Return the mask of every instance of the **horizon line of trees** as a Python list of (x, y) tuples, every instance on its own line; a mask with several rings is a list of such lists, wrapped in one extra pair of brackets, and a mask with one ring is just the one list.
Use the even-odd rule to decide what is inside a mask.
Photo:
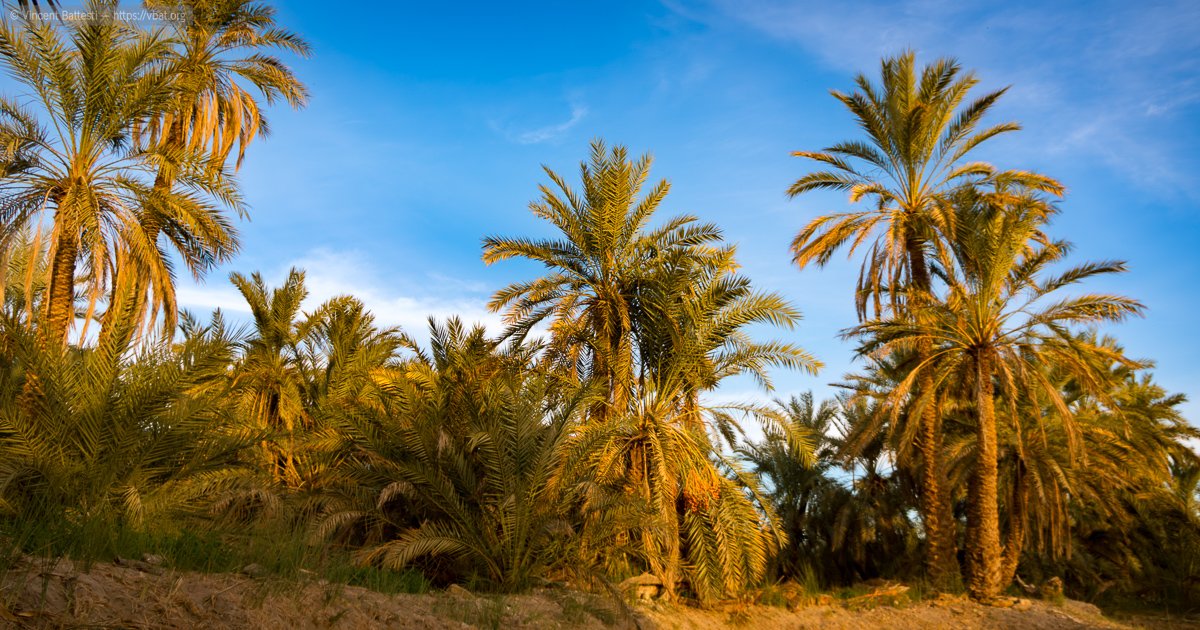
[[(863, 260), (853, 295), (858, 318), (843, 331), (862, 360), (835, 400), (817, 402), (808, 393), (769, 403), (713, 407), (704, 397), (728, 378), (748, 374), (770, 393), (772, 368), (818, 371), (821, 363), (797, 345), (751, 336), (755, 323), (792, 330), (801, 312), (780, 295), (754, 287), (718, 226), (689, 215), (659, 216), (671, 186), (650, 179), (651, 159), (595, 140), (574, 184), (551, 168), (530, 210), (550, 226), (553, 237), (484, 237), (485, 264), (520, 258), (542, 263), (543, 275), (499, 289), (487, 306), (504, 315), (506, 328), (496, 339), (455, 319), (431, 322), (428, 348), (397, 328), (379, 326), (361, 300), (342, 295), (306, 312), (303, 270), (271, 288), (260, 275), (231, 274), (252, 315), (248, 327), (230, 327), (218, 310), (206, 323), (177, 309), (173, 290), (179, 269), (201, 278), (239, 249), (234, 219), (248, 212), (234, 177), (248, 144), (268, 131), (264, 108), (278, 102), (303, 107), (308, 91), (277, 53), (307, 56), (309, 45), (275, 23), (273, 8), (251, 0), (147, 0), (147, 7), (186, 13), (188, 19), (152, 31), (109, 18), (58, 24), (31, 11), (0, 21), (0, 60), (25, 93), (0, 99), (0, 294), (0, 531), (99, 538), (129, 529), (167, 536), (197, 527), (217, 532), (273, 527), (301, 533), (314, 545), (347, 550), (362, 564), (390, 570), (416, 569), (433, 582), (472, 581), (512, 591), (549, 579), (592, 588), (647, 571), (661, 580), (665, 598), (730, 599), (781, 579), (829, 587), (877, 577), (914, 580), (990, 602), (1017, 584), (1060, 577), (1071, 593), (1191, 606), (1200, 599), (1200, 459), (1188, 442), (1200, 436), (1177, 409), (1185, 399), (1154, 384), (1149, 361), (1132, 358), (1100, 327), (1144, 313), (1136, 299), (1084, 291), (1085, 280), (1126, 270), (1123, 261), (1068, 263), (1071, 246), (1048, 230), (1065, 188), (1050, 176), (976, 161), (972, 152), (1020, 125), (986, 121), (1004, 90), (977, 95), (978, 78), (947, 58), (919, 68), (911, 51), (881, 61), (878, 80), (860, 74), (851, 93), (833, 92), (862, 130), (859, 137), (796, 155), (819, 165), (787, 189), (793, 198), (820, 189), (846, 192), (853, 210), (816, 217), (795, 237), (792, 261), (800, 268), (826, 265), (840, 249)], [(22, 549), (60, 549), (35, 536), (9, 534)], [(95, 15), (116, 10), (116, 1), (90, 0)], [(747, 437), (747, 422), (761, 427), (761, 440)]]

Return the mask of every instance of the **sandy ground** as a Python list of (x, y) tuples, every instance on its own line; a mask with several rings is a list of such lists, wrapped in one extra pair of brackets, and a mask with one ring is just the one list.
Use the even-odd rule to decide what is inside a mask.
[(723, 615), (717, 612), (658, 605), (647, 611), (659, 629), (706, 630), (713, 628), (738, 627), (755, 629), (810, 629), (848, 630), (871, 629), (932, 629), (963, 630), (986, 629), (1038, 630), (1156, 628), (1200, 628), (1200, 625), (1143, 618), (1138, 620), (1121, 622), (1104, 617), (1097, 608), (1089, 604), (1068, 600), (1060, 606), (1038, 601), (1030, 602), (1025, 609), (997, 608), (978, 605), (963, 598), (949, 598), (899, 607), (883, 606), (861, 610), (851, 610), (835, 605), (814, 606), (792, 611), (779, 608), (755, 607), (725, 611)]
[(462, 589), (419, 595), (387, 595), (360, 588), (329, 584), (319, 580), (301, 583), (223, 574), (180, 573), (144, 563), (95, 564), (85, 573), (68, 561), (24, 560), (0, 578), (0, 626), (31, 628), (95, 627), (112, 628), (257, 628), (298, 630), (312, 628), (649, 628), (706, 630), (711, 628), (740, 627), (761, 630), (775, 628), (867, 629), (872, 628), (944, 628), (949, 629), (1002, 628), (1046, 630), (1086, 628), (1174, 627), (1200, 628), (1200, 624), (1144, 619), (1122, 623), (1107, 619), (1093, 606), (1070, 600), (1059, 606), (1037, 601), (1022, 605), (1024, 609), (984, 607), (956, 597), (899, 607), (883, 606), (854, 610), (838, 604), (816, 605), (793, 610), (775, 607), (728, 605), (704, 609), (653, 602), (628, 610), (609, 599), (565, 590), (545, 590), (526, 595), (501, 596), (472, 594)]

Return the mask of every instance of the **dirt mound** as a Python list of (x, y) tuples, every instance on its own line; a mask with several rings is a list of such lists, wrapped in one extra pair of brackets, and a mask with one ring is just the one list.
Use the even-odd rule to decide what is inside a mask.
[(620, 622), (615, 603), (576, 592), (558, 591), (532, 595), (478, 596), (459, 588), (444, 593), (388, 595), (364, 589), (315, 580), (305, 583), (239, 575), (172, 572), (140, 561), (123, 566), (97, 563), (84, 573), (69, 562), (61, 559), (56, 562), (24, 561), (5, 575), (0, 587), (0, 624), (21, 627), (97, 626), (123, 628), (254, 628), (298, 630), (313, 628), (604, 628)]
[(1200, 625), (1121, 623), (1105, 618), (1094, 606), (1068, 600), (1060, 606), (1032, 600), (1010, 608), (984, 607), (962, 598), (948, 597), (907, 605), (885, 605), (863, 608), (835, 602), (789, 610), (781, 607), (729, 605), (703, 609), (652, 602), (639, 604), (633, 619), (613, 600), (561, 589), (512, 596), (478, 595), (456, 586), (445, 592), (417, 595), (392, 595), (315, 580), (300, 582), (245, 575), (187, 573), (165, 570), (151, 558), (142, 561), (95, 565), (83, 572), (68, 561), (24, 560), (4, 574), (0, 584), (0, 626), (40, 628), (87, 626), (126, 628), (257, 628), (297, 630), (312, 628), (587, 628), (628, 627), (705, 630), (720, 627), (861, 629), (866, 628), (943, 628), (957, 630), (1000, 628), (1051, 630), (1087, 628), (1174, 627), (1200, 628)]

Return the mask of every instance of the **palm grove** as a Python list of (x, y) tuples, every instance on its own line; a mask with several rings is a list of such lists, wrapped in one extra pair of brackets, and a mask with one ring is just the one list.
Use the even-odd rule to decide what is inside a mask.
[[(821, 589), (877, 577), (916, 581), (990, 601), (1013, 584), (1061, 577), (1072, 594), (1186, 603), (1200, 596), (1200, 462), (1185, 441), (1198, 436), (1176, 410), (1183, 400), (1153, 383), (1149, 361), (1132, 358), (1099, 327), (1143, 312), (1135, 299), (1085, 292), (1089, 278), (1124, 271), (1123, 261), (1078, 262), (1048, 228), (1064, 186), (1047, 175), (975, 161), (976, 148), (1019, 127), (986, 119), (1004, 91), (979, 94), (976, 77), (948, 59), (919, 68), (910, 52), (881, 62), (878, 79), (859, 75), (850, 93), (834, 92), (861, 128), (860, 136), (797, 155), (818, 166), (787, 189), (792, 197), (827, 188), (848, 193), (853, 211), (816, 217), (796, 237), (792, 253), (798, 267), (822, 266), (841, 250), (863, 261), (859, 282), (846, 290), (860, 317), (843, 331), (856, 346), (861, 371), (843, 376), (837, 400), (817, 402), (808, 393), (766, 404), (714, 406), (705, 397), (729, 377), (749, 374), (769, 393), (771, 368), (817, 371), (821, 363), (795, 345), (751, 337), (750, 326), (792, 329), (801, 313), (781, 296), (752, 286), (718, 227), (686, 215), (664, 215), (670, 184), (650, 179), (651, 160), (596, 141), (575, 182), (551, 169), (531, 209), (552, 237), (485, 237), (484, 263), (520, 258), (542, 263), (544, 275), (500, 289), (489, 304), (508, 324), (497, 338), (454, 319), (431, 322), (427, 347), (399, 329), (384, 327), (351, 295), (306, 310), (303, 270), (271, 288), (259, 274), (231, 275), (252, 316), (245, 327), (176, 310), (174, 284), (181, 270), (199, 278), (237, 253), (236, 217), (247, 214), (234, 176), (248, 144), (268, 131), (264, 108), (275, 103), (303, 107), (307, 91), (278, 54), (306, 57), (306, 42), (276, 24), (272, 8), (245, 0), (147, 1), (146, 5), (188, 16), (153, 30), (106, 18), (65, 22), (18, 13), (0, 26), (0, 56), (20, 92), (0, 101), (3, 177), (0, 372), (0, 515), (7, 559), (20, 552), (106, 558), (134, 547), (179, 553), (172, 561), (212, 568), (250, 557), (261, 540), (292, 540), (302, 565), (322, 569), (335, 555), (363, 572), (513, 591), (550, 580), (594, 589), (646, 571), (663, 580), (665, 596), (712, 600), (748, 596), (787, 579)], [(96, 15), (115, 10), (116, 2), (92, 2)]]

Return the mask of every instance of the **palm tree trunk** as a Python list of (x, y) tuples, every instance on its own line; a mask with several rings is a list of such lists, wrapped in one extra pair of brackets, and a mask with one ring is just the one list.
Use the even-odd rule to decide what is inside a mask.
[[(681, 552), (679, 518), (677, 503), (678, 489), (659, 474), (654, 474), (651, 469), (662, 470), (661, 451), (651, 449), (644, 443), (633, 451), (632, 484), (651, 504), (658, 503), (658, 527), (642, 528), (640, 532), (650, 570), (662, 581), (661, 598), (667, 601), (675, 600), (681, 564)], [(648, 431), (656, 431), (657, 427), (644, 427)]]
[(968, 543), (969, 570), (968, 589), (972, 598), (986, 602), (1000, 593), (1001, 545), (999, 528), (997, 440), (991, 358), (986, 351), (979, 351), (974, 358), (975, 367), (974, 382), (977, 423), (977, 459), (968, 502), (968, 522), (971, 532)]
[(1008, 539), (1004, 549), (1001, 572), (1000, 590), (1005, 589), (1014, 579), (1024, 545), (1026, 532), (1026, 518), (1029, 489), (1023, 462), (1018, 461), (1012, 499), (1008, 511), (1009, 520), (1008, 533)]
[(50, 344), (61, 345), (66, 343), (67, 335), (75, 313), (75, 294), (74, 290), (76, 265), (79, 249), (77, 236), (63, 231), (55, 245), (51, 271), (51, 277), (46, 299), (46, 318), (44, 328), (44, 338)]
[(593, 339), (591, 363), (591, 378), (600, 378), (605, 389), (603, 399), (597, 401), (591, 408), (588, 419), (593, 422), (604, 423), (610, 415), (614, 403), (615, 391), (615, 378), (613, 370), (609, 366), (610, 353), (608, 348), (600, 347), (600, 343), (606, 339), (604, 326), (597, 326), (592, 332)]
[[(933, 376), (929, 370), (922, 370), (917, 383), (918, 395), (930, 397), (921, 409), (919, 439), (918, 446), (922, 455), (921, 488), (921, 514), (926, 537), (926, 572), (935, 588), (950, 588), (959, 572), (957, 564), (955, 535), (950, 495), (944, 492), (945, 483), (941, 463), (942, 440), (939, 410), (933, 399)], [(922, 301), (932, 285), (924, 253), (919, 242), (910, 240), (907, 245), (912, 283), (917, 292), (910, 300)], [(917, 362), (925, 362), (932, 352), (931, 342), (922, 341), (917, 350)]]

